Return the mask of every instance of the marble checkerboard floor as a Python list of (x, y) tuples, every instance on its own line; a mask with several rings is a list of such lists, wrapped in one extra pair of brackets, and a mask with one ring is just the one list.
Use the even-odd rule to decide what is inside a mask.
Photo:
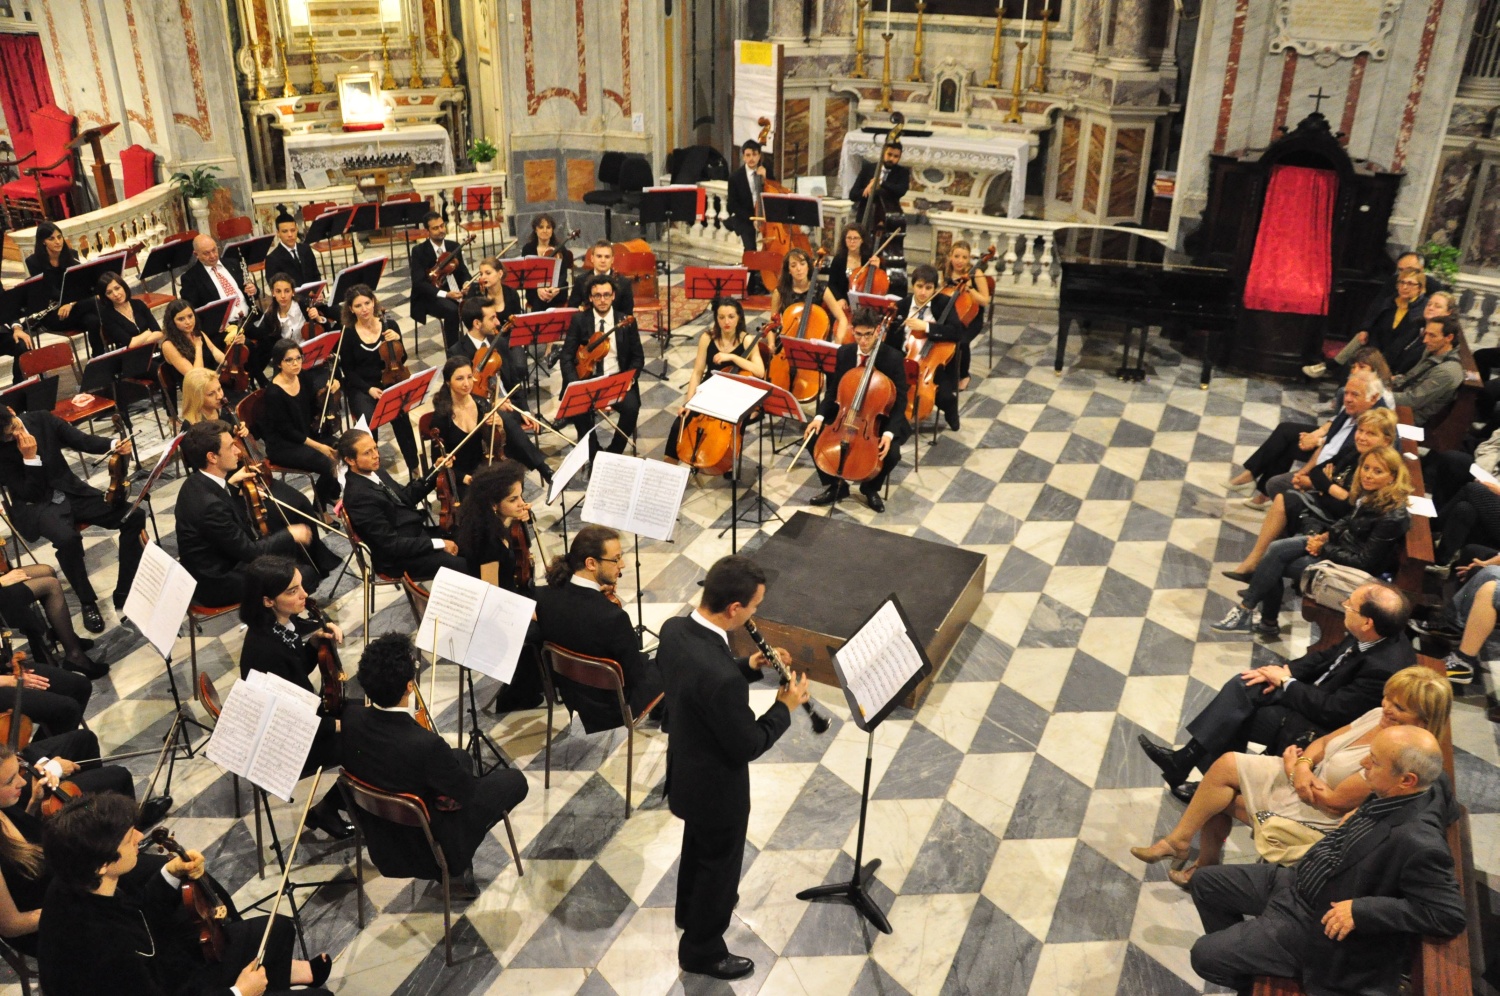
[[(1268, 647), (1209, 631), (1228, 606), (1234, 584), (1218, 575), (1250, 546), (1259, 517), (1227, 497), (1222, 482), (1276, 422), (1323, 403), (1315, 391), (1222, 375), (1201, 392), (1196, 364), (1153, 344), (1153, 377), (1138, 386), (1112, 380), (1112, 342), (1073, 339), (1066, 376), (1052, 374), (1055, 314), (1001, 309), (994, 326), (993, 363), (981, 339), (959, 433), (926, 434), (917, 471), (908, 448), (883, 517), (849, 501), (833, 513), (988, 556), (984, 600), (921, 709), (898, 712), (878, 730), (866, 855), (883, 861), (873, 890), (895, 929), (878, 935), (844, 906), (800, 903), (797, 890), (850, 875), (864, 743), (834, 688), (814, 690), (835, 727), (818, 739), (799, 716), (786, 736), (751, 768), (754, 805), (730, 949), (756, 959), (756, 975), (733, 985), (678, 974), (672, 908), (680, 829), (659, 795), (666, 740), (650, 729), (636, 741), (636, 811), (623, 818), (624, 742), (619, 732), (586, 737), (558, 717), (550, 790), (542, 787), (543, 709), (483, 721), (527, 775), (531, 795), (513, 815), (526, 875), (516, 877), (501, 828), (476, 859), (482, 897), (456, 909), (454, 968), (443, 966), (441, 897), (424, 883), (382, 879), (366, 865), (366, 929), (357, 930), (352, 851), (323, 841), (304, 841), (293, 881), (346, 880), (299, 896), (310, 948), (336, 954), (332, 988), (350, 994), (482, 993), (647, 996), (679, 992), (794, 994), (1173, 994), (1205, 991), (1187, 957), (1200, 928), (1188, 896), (1127, 852), (1158, 837), (1182, 811), (1133, 742), (1141, 731), (1170, 742), (1221, 682), (1250, 663), (1299, 654), (1309, 635), (1298, 618)], [(177, 765), (169, 824), (245, 905), (275, 888), (255, 873), (253, 819), (234, 817), (230, 778), (202, 757)], [(729, 549), (726, 481), (692, 482), (673, 543), (640, 544), (646, 624), (688, 611), (704, 569)], [(103, 645), (114, 670), (97, 684), (88, 719), (108, 750), (150, 748), (171, 724), (172, 704), (161, 660), (132, 630), (111, 628)], [(1470, 809), (1484, 907), (1496, 905), (1486, 876), (1500, 870), (1500, 747), (1476, 696), (1458, 705), (1453, 728), (1460, 795)], [(641, 436), (655, 456), (691, 367), (692, 341), (679, 335), (668, 354), (668, 379), (645, 378)], [(235, 679), (242, 635), (229, 618), (208, 622), (198, 661), (225, 694)], [(767, 501), (784, 515), (803, 507), (818, 486), (806, 460), (788, 474), (783, 454), (764, 475)], [(351, 672), (361, 647), (359, 595), (346, 575), (333, 599), (351, 640), (344, 654)], [(457, 674), (444, 664), (436, 676), (435, 712), (441, 729), (456, 736)], [(414, 628), (405, 600), (383, 588), (372, 632)], [(106, 592), (115, 573), (113, 536), (89, 534), (89, 564)], [(162, 543), (172, 549), (175, 482), (165, 483), (154, 502)], [(408, 330), (402, 269), (381, 287)], [(751, 553), (779, 523), (741, 524), (740, 545)], [(146, 455), (162, 445), (150, 416), (135, 419)], [(555, 508), (539, 511), (549, 549), (561, 549)], [(271, 811), (284, 839), (293, 831), (293, 808), (276, 800)], [(436, 325), (427, 327), (419, 360), (437, 361)], [(1228, 859), (1250, 860), (1248, 837), (1237, 831)], [(775, 694), (768, 682), (751, 690), (757, 711)], [(186, 687), (186, 639), (178, 641), (178, 680)], [(662, 370), (657, 345), (647, 341), (648, 369)], [(143, 781), (152, 760), (129, 762)], [(5, 971), (0, 993), (21, 991)]]

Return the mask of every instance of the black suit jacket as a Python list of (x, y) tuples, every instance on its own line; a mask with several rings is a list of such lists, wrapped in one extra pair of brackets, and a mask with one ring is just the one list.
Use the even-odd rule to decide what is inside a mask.
[[(612, 272), (609, 276), (615, 290), (614, 307), (617, 313), (629, 315), (634, 313), (634, 304), (633, 287), (630, 280)], [(586, 268), (572, 280), (572, 287), (567, 303), (568, 307), (582, 308), (586, 310), (590, 307), (587, 295), (589, 282), (594, 276), (592, 268)]]
[[(910, 435), (910, 426), (906, 416), (907, 383), (904, 358), (900, 350), (899, 329), (893, 328), (892, 335), (875, 355), (876, 369), (895, 384), (897, 400), (889, 417), (883, 420), (882, 431), (890, 431), (893, 436), (893, 445), (900, 446)], [(838, 387), (844, 375), (857, 367), (858, 346), (850, 343), (838, 348), (836, 368), (817, 414), (822, 416), (825, 424), (830, 424), (838, 416)]]
[[(430, 239), (425, 239), (412, 249), (410, 259), (410, 267), (413, 297), (425, 300), (431, 300), (446, 292), (433, 284), (427, 275), (435, 265), (438, 255)], [(460, 288), (471, 280), (471, 275), (460, 252), (457, 265), (452, 275)], [(458, 243), (452, 240), (444, 240), (444, 253), (459, 248)]]
[[(220, 287), (201, 262), (195, 259), (184, 272), (180, 280), (180, 296), (196, 309), (203, 307), (224, 296)], [(236, 282), (237, 289), (244, 295), (244, 286), (248, 282), (242, 262), (237, 254), (221, 254), (220, 263)]]
[[(899, 205), (900, 198), (908, 192), (910, 185), (910, 168), (899, 164), (889, 168), (877, 190), (881, 195), (888, 210), (900, 210)], [(876, 163), (866, 162), (861, 165), (860, 170), (849, 192), (848, 198), (854, 202), (851, 219), (857, 222), (864, 213), (865, 205), (863, 190), (873, 177)]]
[(1409, 966), (1412, 947), (1418, 935), (1455, 936), (1466, 926), (1466, 909), (1456, 881), (1454, 865), (1445, 838), (1446, 827), (1460, 814), (1445, 774), (1419, 798), (1378, 820), (1375, 828), (1347, 851), (1313, 902), (1313, 916), (1321, 916), (1332, 903), (1353, 899), (1354, 931), (1342, 941), (1332, 941), (1318, 928), (1306, 933), (1309, 949), (1304, 955), (1303, 985), (1312, 991), (1395, 994), (1400, 992), (1400, 974)]
[[(1309, 653), (1289, 664), (1294, 682), (1281, 687), (1276, 702), (1291, 711), (1282, 728), (1282, 744), (1290, 743), (1303, 733), (1310, 731), (1320, 735), (1346, 725), (1367, 711), (1380, 705), (1386, 680), (1395, 672), (1417, 663), (1415, 653), (1406, 635), (1402, 634), (1384, 639), (1362, 654), (1353, 635), (1333, 647)], [(1354, 652), (1319, 684), (1315, 683), (1350, 646)]]
[(99, 496), (100, 492), (87, 484), (76, 475), (61, 452), (64, 445), (83, 453), (102, 454), (109, 450), (110, 439), (87, 434), (47, 411), (21, 413), (20, 419), (37, 441), (37, 455), (43, 465), (39, 467), (26, 465), (15, 442), (0, 443), (0, 482), (10, 494), (15, 525), (27, 539), (35, 539), (39, 534), (40, 514), (49, 501), (54, 490), (77, 497)]
[[(630, 618), (624, 609), (610, 602), (602, 592), (572, 583), (571, 579), (560, 587), (547, 586), (535, 592), (538, 638), (581, 654), (612, 659), (621, 666), (628, 700), (635, 713), (660, 691), (649, 659), (640, 649)], [(579, 714), (588, 733), (621, 726), (620, 710), (613, 694), (572, 682), (559, 676), (557, 680), (569, 707)]]
[(266, 256), (264, 272), (268, 282), (278, 274), (285, 273), (293, 277), (297, 282), (296, 286), (322, 280), (322, 274), (314, 251), (304, 242), (298, 243), (296, 256), (278, 240)]
[[(590, 308), (575, 316), (564, 339), (560, 361), (564, 387), (578, 378), (576, 358), (577, 350), (588, 343), (597, 332), (597, 314)], [(618, 324), (631, 314), (617, 304), (614, 313), (613, 351), (618, 356), (621, 370), (642, 370), (645, 363), (644, 351), (637, 326), (621, 329)], [(638, 394), (639, 387), (638, 380), (632, 387), (632, 394)], [(594, 376), (602, 375), (597, 365)]]
[(733, 656), (724, 639), (688, 617), (676, 617), (663, 623), (657, 657), (666, 688), (671, 734), (668, 741), (666, 789), (672, 814), (703, 826), (726, 827), (743, 826), (750, 810), (749, 764), (768, 750), (790, 725), (790, 712), (779, 700), (757, 718), (748, 705), (749, 683), (759, 680), (762, 674)]
[[(958, 319), (956, 312), (948, 313), (944, 322), (945, 312), (949, 311), (950, 295), (940, 292), (933, 297), (929, 304), (929, 321), (928, 338), (934, 342), (945, 342), (954, 343), (962, 341), (965, 336), (966, 329)], [(897, 320), (892, 323), (893, 330), (912, 313), (913, 297), (909, 294), (898, 303), (895, 313)], [(906, 334), (902, 325), (902, 339), (904, 343)], [(894, 336), (887, 341), (895, 345)]]
[(754, 193), (743, 163), (732, 171), (728, 179), (727, 211), (731, 218), (748, 219), (755, 213)]
[(279, 529), (261, 538), (252, 524), (243, 500), (201, 471), (193, 471), (183, 483), (177, 498), (177, 541), (180, 561), (197, 580), (224, 578), (259, 556), (273, 554), (293, 557), (297, 555), (297, 544), (287, 529)]
[(427, 533), (418, 503), (431, 491), (436, 478), (402, 487), (383, 469), (377, 472), (387, 490), (383, 490), (364, 476), (352, 472), (347, 475), (343, 495), (344, 507), (358, 536), (371, 549), (374, 569), (380, 573), (399, 576), (408, 560), (433, 551), (432, 537)]

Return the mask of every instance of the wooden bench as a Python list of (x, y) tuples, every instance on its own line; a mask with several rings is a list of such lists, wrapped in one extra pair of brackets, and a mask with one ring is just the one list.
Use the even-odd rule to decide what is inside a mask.
[(1462, 440), (1469, 431), (1476, 417), (1477, 403), (1483, 392), (1484, 383), (1480, 375), (1465, 337), (1460, 334), (1456, 347), (1459, 352), (1464, 371), (1464, 378), (1452, 402), (1433, 417), (1426, 429), (1426, 446), (1435, 452), (1459, 449)]
[[(1471, 996), (1473, 966), (1482, 963), (1478, 931), (1467, 929), (1453, 938), (1423, 937), (1410, 969), (1410, 993), (1437, 996)], [(1478, 894), (1475, 887), (1469, 814), (1466, 807), (1460, 807), (1460, 816), (1447, 829), (1447, 842), (1454, 861), (1458, 884), (1464, 898), (1469, 923), (1476, 926), (1479, 922)], [(1304, 996), (1305, 991), (1295, 979), (1264, 976), (1255, 979), (1254, 996)], [(1456, 789), (1451, 732), (1441, 738), (1445, 770)], [(1442, 661), (1434, 657), (1418, 654), (1418, 663), (1446, 676), (1446, 670)]]

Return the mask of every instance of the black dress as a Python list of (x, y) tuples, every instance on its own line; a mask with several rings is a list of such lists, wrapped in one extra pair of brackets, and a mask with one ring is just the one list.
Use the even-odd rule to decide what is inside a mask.
[[(38, 251), (27, 257), (25, 261), (29, 276), (42, 276), (42, 280), (30, 290), (25, 306), (27, 315), (55, 306), (62, 296), (64, 274), (68, 268), (79, 264), (81, 260), (76, 251), (68, 246), (64, 246), (56, 266), (50, 265), (45, 249), (39, 247)], [(79, 323), (75, 308), (65, 320), (54, 310), (41, 323), (43, 328), (56, 332), (76, 331), (85, 327)]]
[(77, 303), (69, 319), (75, 319), (86, 332), (91, 357), (117, 349), (127, 348), (133, 338), (143, 332), (161, 330), (149, 307), (137, 298), (130, 298), (132, 318), (127, 320), (112, 303), (98, 297), (89, 297)]
[[(677, 449), (681, 428), (684, 422), (684, 417), (674, 418), (668, 432), (664, 449), (665, 456), (670, 459), (677, 459)], [(736, 348), (732, 351), (734, 355), (743, 358), (748, 358), (752, 349), (758, 348), (758, 342), (742, 334)], [(710, 362), (705, 366), (704, 380), (714, 371), (744, 374), (743, 370), (735, 364), (728, 362), (717, 364)], [(700, 350), (704, 337), (709, 340), (709, 351), (721, 353), (712, 328), (704, 332), (700, 340)]]
[[(573, 253), (564, 246), (555, 255), (560, 254), (562, 261), (557, 285), (560, 289), (560, 293), (554, 296), (551, 302), (543, 302), (536, 290), (525, 290), (526, 309), (529, 313), (555, 307), (566, 307), (574, 263)], [(521, 249), (522, 256), (533, 256), (538, 254), (538, 242), (534, 235)]]
[[(41, 909), (52, 877), (45, 864), (34, 878), (21, 868), (6, 861), (0, 861), (0, 873), (17, 911), (23, 913)], [(28, 843), (40, 845), (42, 838), (42, 825), (40, 820), (28, 813), (22, 805), (17, 804), (4, 812), (15, 828)], [(4, 939), (10, 947), (34, 957), (37, 953), (38, 937), (37, 932)]]
[[(351, 416), (356, 422), (362, 417), (369, 423), (373, 416), (378, 401), (368, 393), (371, 388), (380, 389), (385, 365), (378, 353), (385, 330), (400, 332), (394, 320), (385, 317), (381, 323), (382, 337), (373, 344), (365, 343), (352, 325), (343, 328), (338, 375), (351, 411)], [(390, 423), (409, 473), (413, 476), (419, 473), (418, 451), (409, 415), (400, 415)], [(371, 435), (378, 440), (378, 428)]]
[(290, 395), (274, 380), (265, 390), (261, 424), (257, 427), (264, 441), (268, 458), (277, 465), (318, 475), (317, 492), (320, 497), (336, 496), (338, 488), (330, 458), (308, 444), (312, 425), (320, 413), (314, 376), (302, 372), (299, 376), (300, 389), (297, 395)]
[[(550, 472), (543, 454), (523, 427), (521, 420), (513, 411), (502, 411), (501, 415), (505, 436), (504, 451), (507, 456), (516, 460), (529, 469), (541, 472), (544, 478), (550, 478)], [(454, 466), (460, 495), (466, 490), (465, 479), (476, 473), (483, 458), (482, 432), (456, 451)], [(445, 451), (453, 453), (468, 433), (454, 423), (451, 412), (445, 415), (434, 414), (431, 425), (440, 434)], [(487, 399), (474, 395), (478, 421), (482, 422), (492, 409)]]

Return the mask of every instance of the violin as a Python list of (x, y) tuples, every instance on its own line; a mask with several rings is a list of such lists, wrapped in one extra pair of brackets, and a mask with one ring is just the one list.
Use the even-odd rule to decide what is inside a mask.
[(395, 338), (386, 337), (383, 329), (377, 351), (383, 365), (381, 376), (381, 386), (387, 388), (409, 378), (410, 374), (407, 365), (407, 354), (399, 334)]
[(477, 237), (477, 233), (470, 233), (454, 249), (446, 251), (436, 259), (434, 265), (428, 272), (427, 276), (434, 287), (440, 287), (454, 272), (460, 263), (463, 250), (473, 243)]
[(251, 314), (248, 310), (235, 329), (226, 339), (226, 344), (223, 351), (224, 357), (219, 366), (218, 372), (221, 385), (226, 395), (233, 396), (243, 395), (249, 388), (249, 374), (247, 368), (250, 358), (250, 350), (245, 334), (245, 330), (251, 319)]
[[(507, 437), (504, 425), (497, 420), (489, 422), (488, 429), (480, 433), (480, 442), (482, 455), (479, 463), (479, 467), (487, 467), (500, 462), (505, 459), (505, 449)], [(486, 420), (496, 412), (492, 411), (485, 416)]]
[[(346, 675), (332, 639), (327, 637), (316, 636), (311, 639), (317, 651), (317, 664), (321, 679), (322, 713), (327, 716), (339, 717), (344, 709)], [(325, 630), (330, 624), (326, 614), (314, 599), (310, 597), (306, 599), (305, 609), (307, 617)]]
[[(125, 503), (129, 496), (129, 478), (130, 456), (129, 452), (121, 452), (118, 448), (108, 457), (108, 469), (109, 483), (104, 496), (105, 502), (111, 506), (117, 508)], [(122, 441), (130, 439), (121, 415), (117, 413), (112, 416), (113, 424)]]
[(530, 542), (525, 523), (518, 518), (513, 520), (509, 528), (508, 537), (509, 545), (515, 556), (515, 576), (516, 590), (525, 591), (531, 587), (534, 571)]
[(556, 255), (572, 240), (578, 238), (581, 233), (580, 229), (575, 228), (569, 231), (560, 241), (546, 247), (537, 249), (539, 254), (544, 256), (551, 257)]
[(885, 150), (898, 141), (904, 128), (904, 114), (894, 110), (891, 114), (892, 129), (887, 133), (881, 152), (880, 159), (876, 162), (873, 177), (876, 183), (870, 195), (865, 198), (865, 205), (861, 215), (860, 223), (865, 231), (873, 234), (879, 231), (884, 231), (887, 213), (899, 209), (899, 205), (894, 209), (885, 203), (885, 195), (881, 184)]
[(622, 330), (634, 325), (636, 320), (633, 315), (624, 317), (612, 330), (601, 333), (595, 333), (588, 341), (578, 347), (576, 357), (577, 379), (586, 379), (594, 376), (596, 366), (606, 358), (609, 352), (610, 338), (614, 331)]
[(893, 381), (877, 369), (876, 360), (892, 319), (888, 316), (879, 325), (869, 359), (863, 366), (847, 370), (838, 384), (838, 415), (820, 430), (814, 445), (814, 458), (817, 467), (828, 475), (850, 482), (863, 482), (879, 472), (882, 462), (879, 452), (885, 419), (890, 415), (897, 401), (897, 393)]
[[(200, 879), (186, 881), (182, 888), (182, 902), (193, 927), (197, 932), (200, 949), (205, 959), (216, 963), (222, 961), (228, 944), (224, 926), (228, 919), (228, 903), (217, 891), (206, 872)], [(187, 852), (166, 827), (159, 826), (151, 831), (150, 840), (156, 847), (185, 861), (190, 861)]]
[[(458, 497), (456, 474), (450, 465), (437, 470), (435, 488), (439, 501), (439, 529), (445, 535), (451, 536), (456, 528), (457, 516), (461, 503)], [(447, 455), (440, 431), (433, 427), (429, 432), (429, 438), (431, 442), (436, 463), (441, 464)]]
[(256, 528), (262, 537), (269, 536), (271, 529), (264, 495), (261, 489), (266, 486), (261, 476), (263, 470), (252, 463), (249, 468), (253, 472), (240, 483), (240, 491), (246, 502), (247, 509)]
[(950, 313), (956, 312), (961, 323), (967, 326), (977, 317), (981, 309), (979, 304), (968, 290), (975, 280), (982, 277), (982, 272), (997, 255), (997, 247), (991, 244), (986, 251), (976, 260), (972, 262), (968, 272), (954, 283), (950, 296), (949, 311), (945, 311), (943, 317), (945, 321)]
[(0, 631), (0, 640), (9, 659), (9, 665), (15, 681), (15, 689), (11, 709), (0, 714), (0, 733), (12, 752), (16, 753), (31, 742), (34, 731), (34, 723), (20, 710), (24, 683), (26, 653), (18, 651), (11, 651), (9, 630)]
[(607, 600), (616, 606), (623, 608), (623, 604), (617, 593), (615, 584), (611, 583), (609, 584), (600, 584), (600, 590)]
[(434, 729), (430, 713), (420, 691), (420, 681), (414, 678), (412, 685), (415, 702), (414, 718), (419, 725), (430, 731)]
[(502, 324), (488, 344), (476, 350), (471, 362), (475, 379), (474, 394), (487, 399), (491, 397), (495, 378), (500, 375), (504, 363), (506, 346), (502, 345), (514, 324), (515, 316), (511, 316)]

